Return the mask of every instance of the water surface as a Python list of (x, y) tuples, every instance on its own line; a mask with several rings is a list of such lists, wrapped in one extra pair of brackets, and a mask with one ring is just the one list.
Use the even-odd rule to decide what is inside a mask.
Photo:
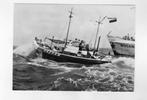
[(123, 57), (113, 58), (112, 63), (97, 65), (93, 65), (89, 66), (81, 64), (69, 63), (61, 63), (45, 59), (39, 58), (39, 57), (31, 59), (32, 58), (23, 57), (17, 54), (13, 54), (13, 90), (39, 90), (60, 91), (134, 91), (134, 58)]

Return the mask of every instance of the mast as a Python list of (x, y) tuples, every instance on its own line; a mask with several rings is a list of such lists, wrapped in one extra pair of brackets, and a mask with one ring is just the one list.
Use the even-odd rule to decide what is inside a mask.
[(97, 52), (98, 52), (100, 41), (101, 37), (100, 35), (98, 39), (97, 50), (96, 48)]
[[(99, 49), (100, 38), (101, 38), (101, 36), (99, 36), (99, 38), (98, 38), (98, 33), (99, 33), (100, 24), (102, 24), (103, 21), (105, 20), (105, 18), (107, 18), (107, 16), (104, 17), (102, 19), (100, 16), (98, 21), (96, 20), (96, 22), (99, 25), (97, 27), (96, 39), (95, 38), (94, 49), (96, 49), (98, 53), (98, 49)], [(96, 46), (96, 43), (98, 41), (98, 43), (97, 43), (97, 47), (95, 47)], [(97, 40), (98, 39), (98, 40)]]
[(96, 47), (96, 45), (98, 34), (100, 25), (101, 23), (99, 18), (99, 20), (95, 22), (98, 24), (97, 29), (95, 41), (94, 45), (94, 49), (96, 49), (95, 45)]
[(71, 18), (74, 16), (72, 16), (73, 12), (72, 13), (73, 7), (70, 12), (69, 10), (70, 15), (69, 16), (69, 22), (67, 32), (66, 38), (65, 42), (64, 49), (66, 48), (68, 38), (69, 32), (71, 22)]
[(103, 21), (107, 18), (109, 21), (109, 23), (112, 23), (117, 21), (117, 18), (111, 18), (106, 16), (102, 18), (100, 16), (98, 22), (96, 19), (96, 21), (98, 25), (97, 30), (96, 37), (94, 45), (94, 49), (98, 50), (96, 51), (98, 52), (100, 42), (101, 36), (102, 35), (99, 36), (97, 46), (95, 49), (95, 47), (97, 40), (99, 30), (100, 26), (100, 23), (101, 25)]

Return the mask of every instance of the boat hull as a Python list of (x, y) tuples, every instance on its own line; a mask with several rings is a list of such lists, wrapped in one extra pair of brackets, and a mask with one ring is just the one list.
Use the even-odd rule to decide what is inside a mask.
[(42, 51), (42, 57), (45, 59), (53, 60), (59, 62), (68, 62), (77, 63), (89, 65), (97, 64), (110, 63), (110, 61), (104, 61), (95, 59), (82, 57), (80, 56), (81, 57), (77, 56), (74, 56), (62, 53), (56, 52), (52, 50), (42, 49), (44, 48), (37, 48)]
[(132, 43), (132, 40), (131, 43), (129, 41), (121, 40), (121, 43), (120, 40), (116, 39), (112, 38), (114, 39), (110, 39), (109, 37), (109, 41), (115, 56), (127, 56), (134, 57), (135, 55), (135, 43)]

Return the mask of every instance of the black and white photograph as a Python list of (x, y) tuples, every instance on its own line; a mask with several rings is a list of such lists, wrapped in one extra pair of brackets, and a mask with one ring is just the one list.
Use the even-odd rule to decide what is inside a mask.
[(39, 3), (14, 3), (13, 20), (13, 58), (12, 73), (12, 90), (17, 91), (22, 90), (53, 91), (85, 91), (92, 92), (90, 91), (103, 92), (135, 92), (135, 80), (134, 82), (135, 74), (135, 19), (136, 5), (132, 4), (61, 4)]

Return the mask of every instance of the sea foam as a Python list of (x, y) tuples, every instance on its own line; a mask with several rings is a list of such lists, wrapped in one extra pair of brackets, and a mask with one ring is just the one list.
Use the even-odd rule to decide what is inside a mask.
[(19, 55), (27, 57), (28, 56), (33, 52), (34, 52), (36, 47), (34, 47), (36, 46), (32, 44), (34, 43), (31, 43), (27, 44), (20, 46), (15, 49), (14, 49), (13, 53), (15, 54), (19, 54)]

